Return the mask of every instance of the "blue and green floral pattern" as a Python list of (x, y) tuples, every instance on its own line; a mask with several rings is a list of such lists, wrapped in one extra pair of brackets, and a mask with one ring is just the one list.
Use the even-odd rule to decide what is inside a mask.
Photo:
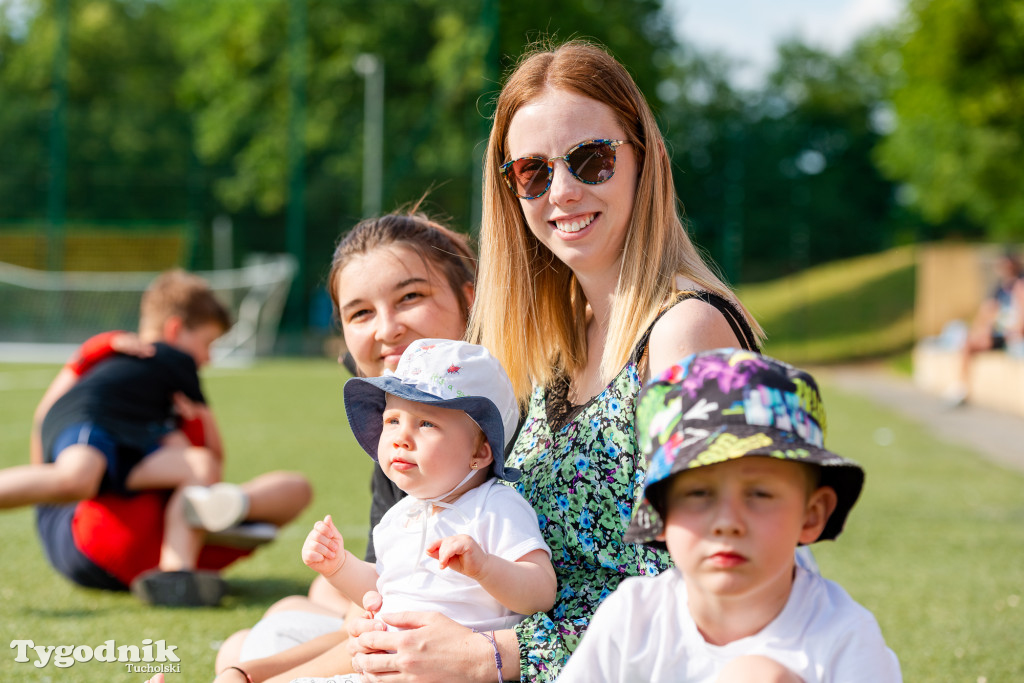
[(657, 574), (671, 565), (667, 552), (645, 546), (626, 543), (622, 540), (644, 481), (643, 457), (638, 454), (633, 422), (637, 397), (641, 387), (636, 361), (630, 361), (608, 386), (563, 427), (554, 431), (546, 416), (547, 391), (538, 387), (531, 398), (527, 416), (507, 465), (521, 469), (524, 476), (514, 485), (537, 511), (541, 530), (553, 553), (552, 560), (558, 580), (558, 592), (553, 610), (529, 617), (516, 627), (520, 648), (522, 681), (553, 681), (577, 645), (597, 606), (628, 576)]

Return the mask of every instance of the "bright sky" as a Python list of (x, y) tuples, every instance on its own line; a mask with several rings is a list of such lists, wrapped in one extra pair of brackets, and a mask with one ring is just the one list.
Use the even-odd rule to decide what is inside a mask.
[(737, 82), (742, 85), (754, 85), (771, 68), (776, 44), (782, 39), (795, 36), (812, 45), (837, 52), (849, 46), (855, 38), (871, 27), (894, 22), (903, 10), (907, 0), (665, 0), (665, 7), (674, 15), (679, 37), (701, 48), (718, 50), (744, 62), (747, 66), (736, 70)]

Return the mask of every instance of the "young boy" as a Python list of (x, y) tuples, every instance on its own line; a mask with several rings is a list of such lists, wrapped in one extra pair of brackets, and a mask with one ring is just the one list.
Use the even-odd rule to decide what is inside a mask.
[[(57, 570), (80, 585), (117, 590), (129, 584), (139, 597), (154, 604), (217, 605), (225, 586), (214, 572), (195, 571), (207, 531), (220, 531), (253, 514), (267, 515), (270, 494), (276, 507), (283, 493), (300, 496), (274, 520), (283, 523), (299, 512), (308, 500), (308, 485), (291, 474), (260, 483), (251, 495), (239, 487), (221, 483), (222, 457), (219, 434), (200, 389), (197, 369), (209, 360), (211, 343), (229, 327), (229, 315), (201, 277), (174, 270), (159, 276), (142, 296), (139, 339), (148, 349), (138, 355), (113, 355), (78, 378), (63, 382), (43, 400), (49, 407), (33, 442), (33, 464), (0, 471), (0, 509), (37, 503), (37, 524), (48, 558)], [(149, 535), (159, 541), (159, 570), (129, 576), (106, 567), (121, 565), (141, 566), (133, 558), (149, 559), (149, 548), (139, 544), (112, 545), (101, 522), (125, 512), (139, 513), (126, 521), (130, 525), (149, 512)], [(179, 416), (200, 424), (205, 447), (194, 447), (176, 427)], [(137, 497), (135, 493), (155, 489), (172, 490), (168, 498), (150, 492)]]
[(824, 449), (825, 412), (817, 386), (811, 375), (773, 359), (746, 351), (720, 349), (692, 355), (654, 379), (640, 395), (636, 418), (638, 441), (648, 461), (644, 495), (625, 538), (630, 542), (665, 543), (677, 567), (652, 578), (627, 579), (598, 609), (585, 636), (558, 681), (788, 681), (792, 682), (867, 681), (886, 683), (902, 680), (897, 659), (887, 647), (874, 617), (836, 584), (794, 564), (796, 546), (836, 538), (861, 491), (864, 475), (859, 465)]
[(496, 481), (518, 479), (519, 471), (504, 467), (504, 452), (518, 422), (518, 410), (511, 384), (498, 362), (482, 347), (457, 341), (422, 339), (408, 346), (394, 372), (379, 378), (350, 378), (344, 389), (347, 418), (360, 445), (408, 496), (391, 508), (373, 530), (377, 564), (366, 563), (347, 550), (329, 515), (309, 533), (302, 550), (303, 561), (355, 603), (367, 605), (363, 595), (376, 591), (381, 595), (376, 610), (386, 623), (388, 613), (408, 610), (441, 612), (465, 626), (483, 632), (509, 628), (527, 615), (550, 609), (555, 599), (556, 579), (534, 510), (515, 490)]

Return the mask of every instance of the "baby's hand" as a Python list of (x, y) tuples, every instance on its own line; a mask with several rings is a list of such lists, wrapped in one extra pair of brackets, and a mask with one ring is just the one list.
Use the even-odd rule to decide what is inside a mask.
[(382, 606), (382, 597), (380, 593), (376, 591), (368, 591), (363, 595), (362, 604), (365, 611), (366, 609), (366, 618), (370, 619), (374, 619)]
[(305, 564), (325, 577), (329, 577), (338, 571), (343, 565), (347, 556), (344, 546), (342, 536), (333, 523), (331, 516), (327, 515), (323, 521), (317, 521), (305, 540), (302, 550), (302, 559)]
[(471, 578), (477, 578), (482, 572), (489, 556), (471, 536), (464, 534), (459, 534), (438, 540), (429, 545), (426, 551), (429, 556), (439, 561), (441, 568), (450, 568)]

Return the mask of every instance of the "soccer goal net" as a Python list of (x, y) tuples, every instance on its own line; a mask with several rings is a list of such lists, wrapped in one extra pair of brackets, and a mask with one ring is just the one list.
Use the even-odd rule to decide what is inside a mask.
[[(116, 329), (133, 330), (137, 328), (141, 294), (159, 272), (57, 272), (37, 270), (0, 262), (0, 362), (59, 362), (67, 359), (84, 340), (99, 332)], [(245, 266), (235, 269), (200, 272), (232, 313), (235, 323), (231, 330), (215, 343), (213, 350), (214, 361), (242, 363), (271, 352), (296, 266), (294, 256), (281, 254), (252, 257)]]

